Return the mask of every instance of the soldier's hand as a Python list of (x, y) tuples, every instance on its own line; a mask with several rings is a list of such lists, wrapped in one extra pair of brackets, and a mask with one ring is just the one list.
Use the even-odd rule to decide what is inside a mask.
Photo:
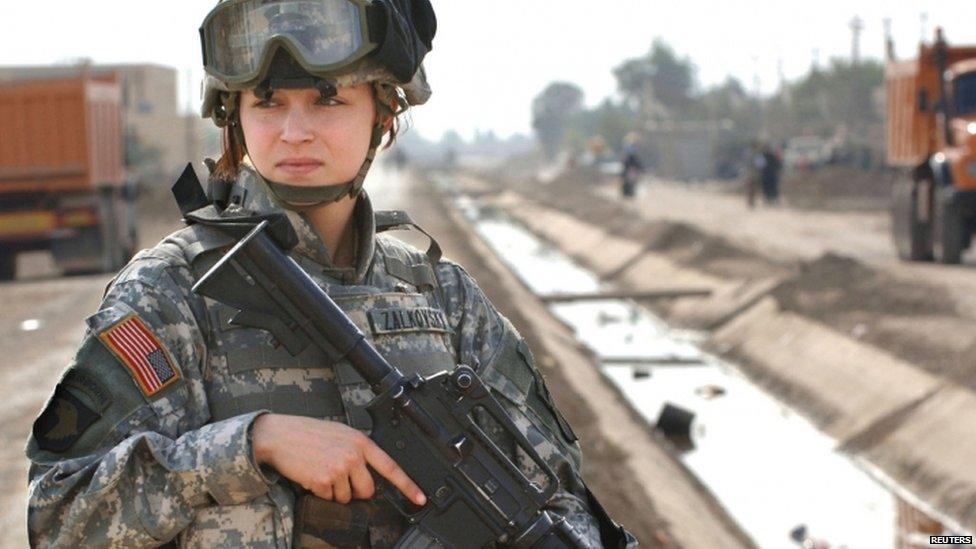
[(388, 480), (414, 504), (423, 506), (427, 499), (421, 490), (394, 461), (391, 457), (362, 432), (341, 423), (305, 417), (276, 414), (263, 414), (255, 420), (252, 430), (252, 441), (255, 457), (259, 464), (269, 465), (287, 478), (303, 486), (320, 498), (345, 504), (354, 499), (369, 499), (376, 490), (369, 466)]

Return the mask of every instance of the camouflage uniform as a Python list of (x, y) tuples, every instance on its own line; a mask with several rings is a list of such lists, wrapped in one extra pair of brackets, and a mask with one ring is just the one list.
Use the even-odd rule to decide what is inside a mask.
[[(266, 331), (228, 324), (233, 309), (190, 292), (191, 285), (224, 253), (232, 241), (208, 226), (191, 225), (141, 253), (111, 282), (99, 311), (87, 320), (88, 330), (79, 350), (36, 424), (26, 452), (31, 461), (28, 521), (31, 544), (42, 546), (250, 546), (389, 547), (406, 528), (401, 518), (381, 497), (345, 505), (319, 500), (297, 512), (295, 486), (272, 471), (255, 465), (249, 429), (257, 416), (268, 411), (340, 421), (367, 431), (370, 421), (363, 408), (373, 394), (344, 360), (334, 364), (313, 347), (293, 357)], [(377, 219), (365, 194), (357, 204), (357, 265), (353, 268), (335, 268), (323, 243), (301, 215), (287, 212), (301, 239), (292, 255), (347, 313), (387, 359), (406, 373), (432, 374), (465, 363), (475, 367), (557, 473), (561, 486), (548, 509), (564, 518), (595, 547), (600, 547), (598, 523), (591, 515), (579, 473), (579, 451), (573, 433), (558, 414), (520, 334), (493, 307), (471, 277), (457, 264), (441, 260), (433, 268), (425, 255), (395, 239), (377, 233)], [(265, 213), (277, 209), (267, 197), (263, 181), (246, 169), (235, 185), (229, 209)], [(147, 382), (137, 363), (117, 341), (123, 330), (144, 329), (140, 337), (155, 369)], [(315, 514), (304, 532), (295, 531), (296, 515)], [(514, 445), (507, 449), (518, 463), (527, 460)]]

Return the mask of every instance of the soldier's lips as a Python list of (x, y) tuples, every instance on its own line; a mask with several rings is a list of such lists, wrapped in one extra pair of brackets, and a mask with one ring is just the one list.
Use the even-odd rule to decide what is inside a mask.
[(324, 166), (324, 163), (314, 159), (303, 158), (299, 159), (290, 159), (279, 162), (274, 166), (278, 169), (290, 175), (306, 175)]

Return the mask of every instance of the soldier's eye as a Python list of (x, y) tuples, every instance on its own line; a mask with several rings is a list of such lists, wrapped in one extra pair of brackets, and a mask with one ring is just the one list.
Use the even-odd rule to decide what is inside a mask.
[(319, 97), (317, 101), (316, 100), (316, 105), (325, 106), (336, 106), (344, 104), (343, 102), (334, 96), (332, 97)]

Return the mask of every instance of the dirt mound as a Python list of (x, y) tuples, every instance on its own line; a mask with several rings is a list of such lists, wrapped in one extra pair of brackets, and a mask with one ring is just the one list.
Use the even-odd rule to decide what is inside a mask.
[(896, 277), (847, 257), (827, 253), (813, 262), (802, 264), (798, 275), (781, 283), (772, 293), (782, 308), (814, 319), (842, 333), (871, 344), (937, 375), (945, 377), (965, 386), (976, 389), (976, 375), (972, 367), (972, 358), (976, 350), (976, 321), (958, 314), (954, 300), (945, 287)]
[(703, 265), (713, 260), (732, 258), (747, 258), (755, 255), (732, 244), (724, 239), (707, 234), (686, 223), (668, 222), (663, 222), (653, 225), (646, 235), (648, 245), (654, 250), (681, 254), (684, 259), (683, 263), (691, 265)]
[[(817, 170), (787, 171), (781, 179), (780, 194), (783, 202), (793, 208), (797, 209), (827, 211), (885, 211), (890, 207), (891, 185), (901, 176), (901, 172), (894, 170), (862, 170), (846, 167), (828, 166)], [(745, 197), (746, 185), (744, 179), (707, 185), (710, 190)]]
[(781, 192), (784, 199), (790, 206), (807, 209), (840, 210), (853, 210), (860, 211), (888, 209), (892, 183), (901, 175), (897, 171), (867, 171), (843, 167), (829, 166), (818, 170), (787, 173), (782, 179)]
[(819, 318), (848, 312), (867, 312), (891, 315), (954, 315), (955, 305), (949, 293), (942, 287), (931, 286), (920, 282), (902, 280), (872, 268), (854, 259), (829, 252), (812, 262), (801, 264), (799, 275), (781, 284), (774, 292), (782, 307)]

